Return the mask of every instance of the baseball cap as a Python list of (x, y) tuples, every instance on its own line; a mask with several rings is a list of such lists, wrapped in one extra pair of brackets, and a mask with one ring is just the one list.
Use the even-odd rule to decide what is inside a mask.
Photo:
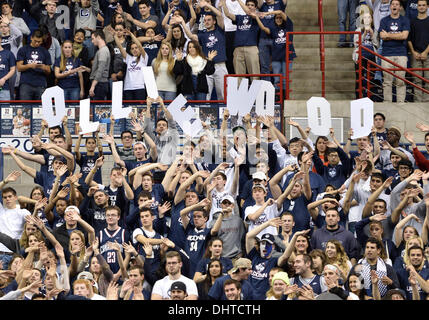
[(265, 173), (261, 171), (256, 171), (258, 172), (253, 173), (252, 178), (253, 179), (263, 180), (267, 180), (267, 177)]
[(77, 279), (83, 279), (90, 280), (94, 280), (94, 278), (92, 274), (93, 273), (91, 273), (87, 271), (83, 271), (78, 274)]
[(174, 281), (176, 282), (173, 282), (171, 286), (170, 291), (176, 290), (180, 290), (184, 292), (186, 292), (186, 286), (183, 282), (179, 281)]
[(143, 146), (147, 151), (148, 149), (144, 142), (142, 141), (137, 141), (133, 144), (135, 145), (139, 144), (143, 145)]
[(231, 203), (235, 203), (234, 198), (229, 194), (227, 194), (223, 196), (221, 200), (221, 203), (225, 200), (229, 201)]
[(67, 213), (68, 211), (72, 211), (73, 210), (80, 214), (80, 211), (78, 207), (74, 206), (68, 206), (65, 210), (64, 212)]
[(229, 270), (229, 273), (235, 273), (238, 269), (243, 268), (250, 269), (252, 268), (252, 264), (251, 260), (250, 260), (246, 258), (240, 258), (236, 260), (233, 265), (233, 268)]
[(274, 237), (273, 235), (269, 233), (266, 233), (261, 236), (260, 241), (266, 241), (272, 244), (274, 243)]
[(267, 192), (265, 186), (261, 184), (255, 184), (252, 188), (252, 190), (256, 188), (260, 188), (264, 190), (264, 192)]

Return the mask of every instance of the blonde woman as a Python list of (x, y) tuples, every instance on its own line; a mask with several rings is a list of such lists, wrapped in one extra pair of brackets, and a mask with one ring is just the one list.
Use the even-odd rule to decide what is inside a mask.
[(352, 264), (349, 259), (342, 244), (337, 240), (329, 240), (326, 244), (325, 252), (327, 259), (327, 263), (330, 264), (336, 265), (342, 273), (341, 276), (344, 282), (347, 278), (349, 273), (352, 267)]
[(159, 95), (164, 100), (174, 100), (176, 96), (176, 82), (175, 75), (173, 70), (175, 63), (175, 59), (173, 56), (173, 51), (171, 43), (167, 40), (163, 40), (161, 44), (161, 48), (158, 52), (157, 56), (152, 62), (152, 67), (154, 71), (157, 86)]
[(76, 100), (83, 99), (84, 95), (84, 82), (82, 73), (87, 69), (82, 64), (79, 58), (74, 55), (73, 46), (73, 42), (69, 40), (65, 40), (61, 47), (61, 54), (60, 58), (56, 59), (54, 67), (55, 75), (58, 82), (57, 83), (64, 91), (65, 100)]

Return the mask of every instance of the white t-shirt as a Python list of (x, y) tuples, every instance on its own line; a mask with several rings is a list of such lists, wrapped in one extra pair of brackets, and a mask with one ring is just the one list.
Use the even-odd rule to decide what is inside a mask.
[(198, 296), (198, 292), (196, 284), (194, 281), (182, 275), (177, 279), (173, 281), (168, 275), (163, 278), (155, 282), (152, 292), (152, 294), (156, 294), (160, 295), (164, 299), (169, 299), (170, 297), (170, 289), (173, 282), (179, 281), (183, 282), (186, 286), (187, 294), (188, 296), (193, 295)]
[[(249, 220), (248, 215), (255, 213), (258, 209), (262, 207), (261, 205), (257, 205), (249, 206), (245, 209), (245, 216), (244, 221), (249, 225), (248, 232), (260, 225), (273, 218), (278, 217), (282, 210), (278, 210), (277, 203), (272, 204), (274, 205), (267, 206), (263, 213), (257, 218), (255, 222)], [(260, 238), (264, 233), (269, 233), (273, 235), (277, 235), (278, 233), (276, 228), (272, 226), (269, 226), (263, 230), (256, 236)]]
[(131, 90), (144, 89), (145, 87), (144, 79), (143, 74), (143, 67), (147, 66), (148, 60), (148, 56), (146, 53), (144, 58), (141, 54), (139, 61), (137, 63), (137, 57), (132, 56), (128, 54), (124, 61), (127, 65), (127, 69), (124, 84), (124, 90)]
[(107, 300), (107, 298), (103, 296), (96, 294), (94, 294), (91, 298), (91, 300)]
[[(4, 207), (0, 201), (0, 232), (4, 233), (14, 239), (19, 239), (21, 236), (24, 228), (25, 220), (25, 216), (32, 214), (26, 209), (21, 209), (19, 205), (17, 204), (15, 209), (8, 209)], [(0, 244), (0, 251), (7, 252), (13, 252), (1, 243)]]

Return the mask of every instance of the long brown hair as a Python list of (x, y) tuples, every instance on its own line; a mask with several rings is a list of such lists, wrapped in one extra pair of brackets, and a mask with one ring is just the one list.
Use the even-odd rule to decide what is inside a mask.
[(72, 46), (72, 50), (71, 55), (72, 53), (73, 63), (76, 59), (76, 55), (75, 57), (73, 47), (73, 42), (70, 40), (65, 40), (62, 45), (61, 48), (60, 68), (60, 71), (63, 72), (64, 72), (66, 68), (66, 62), (67, 58), (65, 56), (63, 52), (63, 48), (66, 43), (70, 43)]
[(175, 62), (175, 60), (173, 56), (173, 49), (171, 43), (168, 41), (164, 40), (161, 42), (161, 46), (156, 57), (153, 62), (153, 66), (154, 74), (158, 75), (160, 65), (163, 61), (162, 52), (161, 54), (162, 46), (166, 45), (169, 49), (169, 52), (167, 60), (168, 62), (168, 74), (172, 76), (174, 76), (173, 70)]

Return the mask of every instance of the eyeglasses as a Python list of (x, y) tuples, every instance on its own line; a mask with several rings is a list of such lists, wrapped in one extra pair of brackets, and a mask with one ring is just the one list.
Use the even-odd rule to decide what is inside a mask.
[(126, 135), (128, 136), (123, 136), (122, 139), (132, 139), (132, 136)]

